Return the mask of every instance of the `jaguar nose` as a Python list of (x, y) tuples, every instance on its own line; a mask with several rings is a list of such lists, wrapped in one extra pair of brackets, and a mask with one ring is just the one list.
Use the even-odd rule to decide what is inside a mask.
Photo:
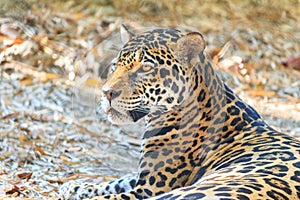
[(108, 100), (109, 101), (110, 101), (117, 97), (121, 94), (121, 91), (109, 90), (111, 89), (107, 90), (103, 89), (103, 91), (102, 91), (104, 95), (105, 95)]

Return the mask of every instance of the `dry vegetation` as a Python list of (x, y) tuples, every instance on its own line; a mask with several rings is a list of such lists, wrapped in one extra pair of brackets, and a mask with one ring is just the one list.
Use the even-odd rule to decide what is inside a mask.
[(121, 1), (99, 0), (73, 1), (1, 0), (0, 5), (0, 186), (0, 199), (12, 197), (35, 199), (58, 197), (57, 191), (60, 184), (69, 180), (90, 181), (95, 182), (106, 181), (127, 173), (135, 173), (139, 149), (139, 133), (135, 127), (116, 127), (109, 124), (98, 108), (98, 102), (100, 87), (105, 75), (108, 63), (120, 47), (118, 31), (121, 23), (128, 25), (132, 31), (138, 32), (156, 27), (170, 27), (188, 31), (199, 30), (204, 34), (208, 43), (208, 51), (214, 56), (227, 41), (231, 42), (224, 60), (220, 60), (218, 70), (223, 79), (248, 102), (258, 109), (272, 126), (300, 138), (300, 1), (270, 1), (264, 0), (232, 1), (164, 0), (159, 3), (149, 0), (135, 1), (131, 0)]

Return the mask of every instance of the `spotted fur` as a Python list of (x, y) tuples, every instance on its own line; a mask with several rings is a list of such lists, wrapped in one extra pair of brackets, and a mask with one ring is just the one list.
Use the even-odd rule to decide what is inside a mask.
[(142, 136), (141, 153), (137, 177), (125, 178), (101, 185), (85, 185), (67, 184), (62, 187), (61, 192), (67, 199), (81, 199), (85, 198), (102, 199), (155, 199), (159, 200), (168, 199), (217, 199), (221, 200), (238, 199), (242, 200), (253, 199), (300, 199), (300, 145), (299, 141), (270, 127), (253, 108), (244, 102), (225, 84), (218, 77), (211, 66), (211, 62), (205, 53), (205, 43), (201, 33), (195, 33), (184, 34), (178, 30), (166, 29), (157, 29), (136, 36), (124, 29), (123, 33), (130, 38), (118, 55), (112, 67), (112, 72), (103, 88), (102, 107), (111, 122), (116, 124), (127, 123), (133, 123), (143, 118), (146, 120), (146, 130)]

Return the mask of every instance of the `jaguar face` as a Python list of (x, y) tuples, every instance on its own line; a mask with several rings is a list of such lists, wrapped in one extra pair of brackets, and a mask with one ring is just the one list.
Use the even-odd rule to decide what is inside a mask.
[[(147, 115), (151, 114), (153, 115), (166, 112), (181, 104), (187, 97), (189, 88), (187, 75), (188, 71), (181, 66), (171, 47), (176, 43), (181, 33), (176, 30), (169, 30), (167, 35), (165, 29), (158, 29), (132, 38), (122, 49), (119, 53), (116, 59), (112, 63), (112, 70), (107, 80), (102, 89), (102, 101), (101, 99), (102, 108), (107, 115), (110, 122), (117, 124), (126, 124), (135, 122)], [(144, 38), (152, 38), (154, 39), (145, 43)], [(165, 37), (169, 34), (169, 38)]]

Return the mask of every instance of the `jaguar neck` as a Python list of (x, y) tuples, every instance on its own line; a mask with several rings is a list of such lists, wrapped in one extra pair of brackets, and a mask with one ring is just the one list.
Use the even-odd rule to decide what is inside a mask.
[(198, 137), (203, 143), (209, 143), (202, 146), (209, 146), (204, 150), (207, 151), (216, 146), (229, 138), (234, 137), (244, 130), (251, 126), (254, 122), (255, 124), (265, 126), (265, 124), (257, 112), (250, 106), (245, 103), (226, 85), (221, 81), (214, 71), (210, 63), (203, 63), (199, 62), (195, 67), (191, 74), (190, 78), (191, 86), (189, 90), (189, 98), (186, 98), (183, 104), (171, 111), (157, 115), (148, 115), (146, 131), (143, 138), (144, 139), (155, 137), (157, 139), (157, 137), (176, 134), (182, 137), (189, 135), (191, 140), (194, 140), (194, 137)]

